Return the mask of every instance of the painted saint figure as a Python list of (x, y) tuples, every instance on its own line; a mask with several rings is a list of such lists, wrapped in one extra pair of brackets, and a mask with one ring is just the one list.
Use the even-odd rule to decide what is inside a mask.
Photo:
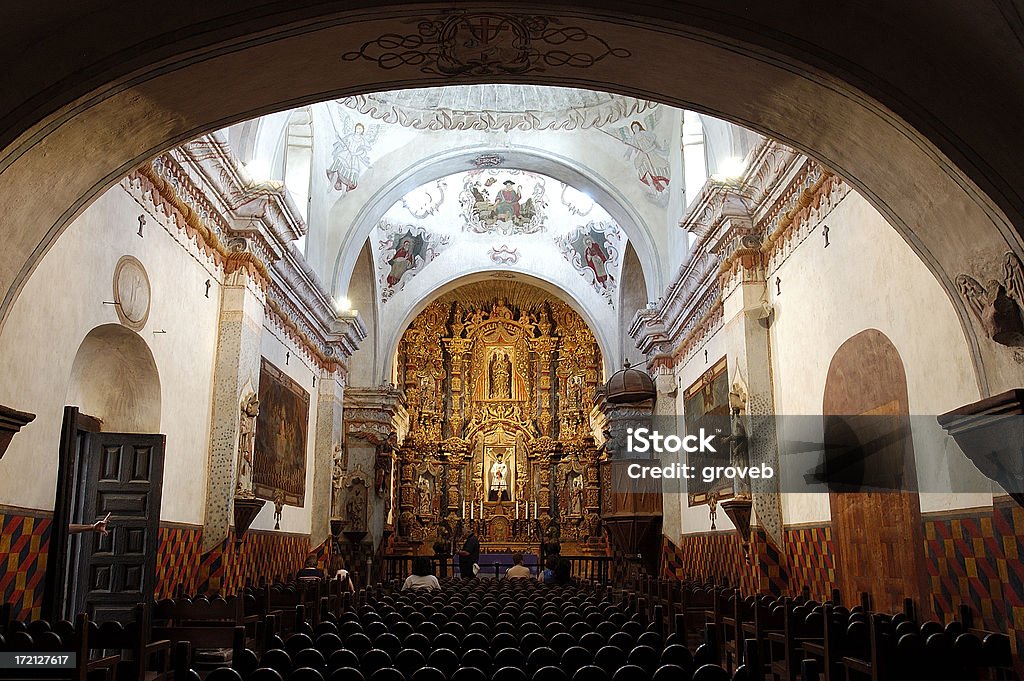
[(386, 280), (388, 286), (393, 287), (398, 284), (406, 273), (415, 266), (416, 253), (414, 248), (413, 239), (407, 237), (402, 239), (397, 250), (389, 261), (390, 267)]
[(500, 220), (514, 220), (520, 217), (521, 209), (520, 203), (521, 197), (521, 186), (517, 187), (512, 180), (506, 180), (503, 184), (504, 188), (498, 191), (496, 199), (494, 203), (494, 211), (495, 219)]
[(607, 289), (610, 276), (607, 270), (606, 265), (608, 258), (607, 254), (603, 247), (596, 242), (593, 238), (588, 236), (584, 241), (583, 257), (586, 264), (593, 271), (596, 283)]

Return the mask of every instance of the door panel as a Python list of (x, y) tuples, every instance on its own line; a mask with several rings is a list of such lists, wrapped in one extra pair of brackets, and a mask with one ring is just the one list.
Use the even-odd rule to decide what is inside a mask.
[(161, 435), (94, 433), (90, 437), (82, 468), (85, 484), (81, 508), (81, 523), (93, 523), (110, 513), (108, 536), (91, 533), (83, 535), (82, 549), (78, 564), (79, 586), (76, 596), (77, 610), (100, 622), (109, 620), (130, 621), (135, 603), (152, 600), (154, 590), (157, 538), (159, 524), (165, 437)]
[(831, 521), (835, 544), (837, 580), (846, 604), (858, 603), (860, 592), (871, 593), (874, 609), (891, 613), (901, 610), (906, 596), (920, 602), (925, 578), (922, 531), (914, 449), (910, 429), (906, 374), (897, 350), (883, 333), (871, 328), (849, 339), (836, 353), (829, 368), (823, 404), (826, 451), (838, 452), (836, 465), (829, 469)]

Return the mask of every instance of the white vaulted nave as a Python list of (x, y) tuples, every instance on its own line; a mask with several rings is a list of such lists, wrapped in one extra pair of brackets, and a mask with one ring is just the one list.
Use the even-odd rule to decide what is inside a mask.
[[(87, 52), (39, 51), (68, 35), (45, 10), (24, 10), (0, 144), (0, 604), (0, 670), (20, 655), (78, 652), (77, 663), (49, 678), (207, 678), (217, 681), (388, 681), (751, 680), (1020, 678), (1024, 634), (1024, 210), (1018, 110), (1024, 100), (1024, 13), (1015, 1), (985, 0), (970, 18), (953, 1), (871, 17), (852, 8), (823, 38), (792, 2), (771, 17), (733, 6), (616, 10), (554, 6), (541, 13), (483, 7), (254, 7), (157, 14), (131, 47), (114, 35), (108, 8), (67, 15), (92, 34)], [(888, 47), (902, 25), (922, 48)], [(986, 91), (996, 53), (1005, 77)]]

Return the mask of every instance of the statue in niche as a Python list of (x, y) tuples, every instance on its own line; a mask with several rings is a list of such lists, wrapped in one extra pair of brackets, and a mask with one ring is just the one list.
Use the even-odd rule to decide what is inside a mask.
[(507, 400), (512, 398), (512, 364), (506, 352), (500, 352), (493, 355), (489, 366), (490, 380), (490, 399)]
[(335, 444), (332, 465), (332, 502), (331, 507), (332, 511), (331, 515), (335, 518), (342, 518), (343, 503), (342, 498), (344, 486), (345, 463), (340, 444)]
[(496, 452), (494, 460), (489, 471), (490, 482), (488, 501), (506, 501), (510, 500), (509, 474), (508, 466), (506, 462), (507, 455), (505, 449), (499, 448)]
[(348, 522), (348, 530), (353, 532), (366, 531), (366, 508), (367, 502), (365, 485), (360, 482), (353, 485), (350, 492), (348, 501), (346, 505), (346, 519)]
[(513, 313), (506, 305), (505, 298), (499, 298), (492, 310), (490, 317), (492, 319), (513, 319)]
[(391, 457), (397, 445), (397, 434), (391, 433), (385, 442), (380, 445), (375, 462), (374, 479), (374, 490), (378, 497), (385, 497), (388, 488), (387, 481), (390, 470)]
[(417, 514), (421, 516), (428, 516), (432, 514), (433, 504), (433, 494), (430, 482), (427, 477), (421, 475), (417, 481), (416, 485), (417, 499)]
[(253, 452), (255, 437), (256, 419), (259, 413), (259, 401), (255, 393), (249, 393), (248, 397), (242, 402), (240, 410), (239, 458), (236, 494), (249, 497), (253, 496)]
[[(746, 468), (750, 466), (749, 443), (747, 433), (740, 410), (734, 408), (731, 423), (731, 433), (723, 440), (729, 443), (730, 449), (730, 465), (739, 468)], [(735, 477), (733, 484), (735, 497), (750, 499), (751, 491), (749, 477)]]
[(571, 478), (571, 482), (569, 488), (569, 502), (568, 507), (569, 515), (574, 516), (582, 516), (584, 507), (584, 489), (583, 480), (581, 475), (576, 475)]

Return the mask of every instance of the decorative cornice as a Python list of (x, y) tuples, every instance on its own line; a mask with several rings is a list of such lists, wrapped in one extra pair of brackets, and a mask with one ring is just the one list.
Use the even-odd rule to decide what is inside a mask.
[(406, 436), (408, 416), (405, 394), (392, 384), (366, 388), (347, 388), (344, 397), (344, 414), (345, 432), (369, 441), (379, 447), (394, 436), (393, 446), (397, 447), (413, 445)]
[(306, 234), (306, 226), (285, 189), (278, 183), (254, 183), (234, 157), (226, 141), (219, 132), (195, 140), (162, 155), (137, 170), (130, 179), (150, 194), (152, 201), (176, 221), (179, 227), (228, 274), (244, 269), (267, 294), (267, 312), (283, 331), (298, 344), (322, 370), (345, 372), (345, 359), (353, 354), (368, 332), (357, 314), (337, 310), (337, 304), (291, 242)]
[(657, 372), (685, 361), (722, 325), (722, 295), (740, 273), (761, 276), (806, 236), (794, 237), (811, 228), (850, 190), (843, 181), (816, 162), (774, 141), (764, 140), (751, 154), (747, 169), (739, 179), (727, 181), (709, 180), (680, 222), (680, 226), (697, 237), (690, 254), (657, 304), (634, 315), (629, 333), (648, 357), (648, 370)]

